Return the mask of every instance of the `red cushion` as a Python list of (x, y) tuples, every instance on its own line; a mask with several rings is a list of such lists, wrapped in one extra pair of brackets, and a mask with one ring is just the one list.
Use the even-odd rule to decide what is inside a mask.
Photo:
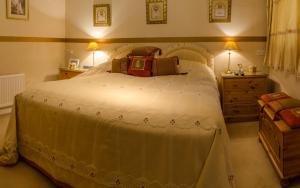
[(286, 98), (290, 98), (288, 95), (282, 92), (276, 92), (278, 93), (274, 93), (266, 94), (262, 95), (261, 98), (262, 99), (264, 103), (268, 103), (268, 102), (277, 100)]
[(153, 57), (151, 56), (132, 56), (130, 61), (130, 65), (128, 70), (128, 74), (136, 76), (146, 77), (150, 77), (151, 75), (151, 68), (153, 60)]
[(300, 127), (300, 108), (294, 108), (290, 109), (287, 109), (280, 112), (280, 115), (281, 117), (286, 123), (289, 127), (294, 128)]

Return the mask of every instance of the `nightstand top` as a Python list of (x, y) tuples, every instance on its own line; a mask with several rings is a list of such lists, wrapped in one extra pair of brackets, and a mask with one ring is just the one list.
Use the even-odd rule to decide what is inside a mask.
[(89, 69), (77, 68), (79, 69), (69, 69), (66, 67), (60, 67), (60, 70), (66, 71), (77, 72), (81, 72), (79, 73), (85, 72)]
[(261, 72), (251, 73), (245, 72), (245, 75), (243, 76), (237, 76), (232, 73), (233, 74), (229, 74), (223, 73), (221, 75), (222, 78), (244, 78), (259, 77), (265, 77), (269, 76), (265, 73)]

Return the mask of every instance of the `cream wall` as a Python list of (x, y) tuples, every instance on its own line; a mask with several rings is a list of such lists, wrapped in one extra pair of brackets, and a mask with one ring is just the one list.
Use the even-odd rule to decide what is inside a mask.
[[(168, 0), (168, 24), (158, 24), (146, 25), (146, 8), (144, 0), (96, 0), (66, 0), (66, 26), (67, 36), (73, 38), (79, 37), (80, 38), (102, 37), (106, 38), (151, 37), (163, 37), (212, 36), (237, 36), (241, 35), (246, 36), (264, 36), (266, 33), (266, 4), (266, 0), (233, 0), (232, 15), (232, 23), (214, 24), (209, 23), (208, 14), (208, 0), (190, 0), (186, 1), (180, 0)], [(93, 2), (109, 2), (112, 6), (112, 27), (93, 27)]]
[[(18, 42), (0, 42), (0, 74), (17, 73), (25, 73), (27, 87), (39, 82), (47, 80), (52, 80), (56, 79), (58, 72), (58, 67), (64, 63), (65, 57), (65, 43), (33, 42), (24, 43)], [(6, 0), (2, 0), (0, 3), (0, 36), (16, 36), (39, 37), (52, 37), (65, 38), (65, 0), (30, 0), (29, 9), (29, 21), (6, 19)]]
[[(112, 27), (93, 27), (93, 2), (97, 3), (100, 1), (86, 0), (66, 0), (66, 36), (70, 38), (111, 38), (152, 37), (197, 37), (220, 36), (266, 36), (266, 0), (233, 0), (232, 11), (232, 21), (229, 23), (209, 23), (208, 12), (208, 0), (191, 0), (187, 1), (177, 0), (168, 0), (168, 24), (146, 25), (146, 14), (145, 1), (139, 0), (101, 0), (100, 3), (110, 3), (112, 7)], [(262, 63), (264, 58), (265, 42), (244, 42), (240, 43), (241, 51), (233, 53), (232, 58), (233, 68), (237, 68), (236, 64), (242, 63), (245, 67), (249, 65), (254, 64), (258, 66), (258, 70), (264, 70)], [(215, 56), (216, 74), (226, 69), (228, 59), (228, 55), (223, 50), (224, 43), (212, 42), (206, 43), (198, 43), (210, 51)], [(87, 44), (72, 44), (67, 44), (67, 57), (80, 58), (83, 65), (92, 65), (92, 54), (85, 51)], [(108, 50), (121, 44), (112, 44), (110, 45), (105, 45), (104, 50)], [(98, 57), (97, 64), (102, 61), (101, 57)], [(154, 44), (157, 46), (164, 46), (168, 44)]]

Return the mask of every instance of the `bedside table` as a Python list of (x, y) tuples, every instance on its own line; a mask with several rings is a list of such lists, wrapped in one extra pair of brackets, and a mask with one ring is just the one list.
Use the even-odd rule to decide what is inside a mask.
[(253, 74), (247, 74), (244, 76), (236, 76), (232, 74), (221, 74), (221, 94), (223, 114), (226, 122), (230, 122), (249, 121), (258, 120), (259, 112), (259, 108), (257, 104), (257, 100), (259, 99), (262, 94), (267, 93), (267, 75), (262, 73), (257, 73)]
[(68, 79), (72, 78), (88, 70), (86, 69), (77, 69), (73, 70), (66, 68), (60, 68), (59, 79), (59, 80)]

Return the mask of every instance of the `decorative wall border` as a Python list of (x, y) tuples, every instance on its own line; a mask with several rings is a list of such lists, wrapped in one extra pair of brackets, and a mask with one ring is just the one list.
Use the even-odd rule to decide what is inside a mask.
[(33, 37), (17, 36), (0, 36), (0, 42), (64, 42), (67, 40), (64, 38), (59, 38), (43, 37)]
[(205, 37), (163, 37), (141, 38), (118, 38), (104, 39), (82, 38), (61, 38), (35, 37), (13, 36), (0, 36), (0, 42), (52, 42), (75, 43), (88, 43), (93, 41), (94, 42), (105, 43), (109, 44), (110, 43), (162, 43), (185, 42), (225, 42), (230, 40), (238, 42), (266, 42), (266, 37), (264, 36), (248, 36), (226, 37), (217, 36)]

